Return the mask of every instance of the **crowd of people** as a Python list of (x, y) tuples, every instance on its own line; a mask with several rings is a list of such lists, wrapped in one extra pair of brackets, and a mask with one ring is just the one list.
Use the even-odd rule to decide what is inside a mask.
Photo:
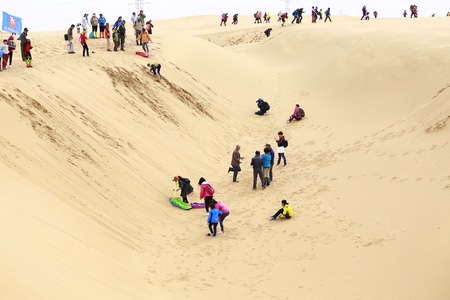
[[(83, 56), (89, 56), (89, 48), (87, 44), (88, 39), (106, 39), (106, 51), (120, 51), (118, 50), (125, 51), (126, 29), (126, 20), (123, 20), (122, 16), (119, 16), (112, 27), (103, 14), (99, 14), (98, 18), (94, 12), (89, 20), (89, 14), (86, 13), (82, 18), (80, 23), (77, 24), (77, 34), (80, 34), (78, 39), (83, 49)], [(138, 15), (133, 11), (131, 18), (131, 22), (133, 26), (135, 38), (135, 42), (137, 46), (142, 46), (143, 52), (149, 54), (150, 52), (149, 45), (152, 41), (151, 37), (153, 25), (151, 20), (146, 21), (146, 16), (141, 9)], [(74, 36), (73, 31), (76, 25), (72, 24), (68, 30), (66, 36), (69, 54), (74, 54)], [(87, 34), (88, 28), (92, 28), (89, 37)], [(112, 44), (114, 44), (114, 48), (112, 48)]]

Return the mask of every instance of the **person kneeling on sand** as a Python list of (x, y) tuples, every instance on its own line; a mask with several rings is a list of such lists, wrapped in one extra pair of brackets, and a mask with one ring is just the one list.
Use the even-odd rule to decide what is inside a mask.
[(157, 63), (153, 62), (155, 63), (147, 64), (147, 68), (148, 67), (150, 68), (150, 72), (153, 72), (153, 74), (155, 77), (157, 73), (160, 77), (161, 78), (160, 70), (161, 68), (161, 64)]
[(282, 200), (281, 203), (282, 208), (279, 209), (270, 219), (270, 221), (274, 221), (280, 216), (283, 218), (290, 219), (294, 215), (292, 209), (287, 201), (288, 200)]
[(254, 113), (258, 115), (264, 115), (269, 109), (270, 111), (270, 105), (265, 101), (261, 98), (259, 98), (256, 102), (259, 109), (260, 110)]

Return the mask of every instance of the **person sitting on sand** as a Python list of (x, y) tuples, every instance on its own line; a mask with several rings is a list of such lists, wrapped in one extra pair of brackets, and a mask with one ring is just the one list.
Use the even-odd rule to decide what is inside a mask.
[(290, 219), (294, 214), (292, 209), (287, 200), (282, 200), (281, 203), (282, 208), (279, 209), (270, 219), (270, 221), (275, 221), (279, 216), (283, 218)]
[(305, 115), (303, 109), (300, 108), (299, 104), (296, 104), (293, 114), (291, 115), (287, 121), (288, 125), (293, 120), (302, 120), (302, 119)]
[(256, 102), (259, 109), (260, 110), (254, 113), (258, 115), (263, 115), (270, 109), (270, 105), (265, 101), (261, 98), (258, 98), (258, 100)]

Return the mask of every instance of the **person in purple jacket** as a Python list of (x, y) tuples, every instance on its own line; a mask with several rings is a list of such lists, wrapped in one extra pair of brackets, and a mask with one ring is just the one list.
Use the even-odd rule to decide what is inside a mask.
[(207, 236), (210, 236), (215, 237), (217, 232), (217, 226), (219, 222), (219, 215), (222, 215), (222, 211), (218, 210), (213, 203), (210, 203), (209, 206), (210, 210), (208, 214), (208, 217), (207, 222), (210, 233), (207, 234)]
[(222, 212), (221, 216), (219, 218), (219, 222), (221, 230), (219, 233), (224, 233), (224, 229), (223, 222), (226, 217), (230, 214), (230, 212), (227, 206), (220, 201), (215, 201), (217, 200), (213, 199), (212, 202), (213, 203), (215, 208)]

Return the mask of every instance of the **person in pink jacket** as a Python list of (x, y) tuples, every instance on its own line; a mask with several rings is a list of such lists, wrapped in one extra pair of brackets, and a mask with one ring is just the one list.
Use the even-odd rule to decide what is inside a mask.
[(198, 183), (200, 187), (200, 200), (203, 199), (204, 199), (206, 213), (208, 214), (209, 212), (209, 207), (212, 202), (215, 191), (213, 187), (207, 182), (205, 178), (201, 177)]
[(304, 110), (300, 108), (299, 104), (296, 104), (293, 114), (291, 115), (287, 121), (288, 124), (292, 122), (294, 119), (297, 120), (302, 120), (302, 119), (305, 115)]
[(212, 203), (213, 203), (215, 208), (222, 212), (222, 213), (219, 217), (219, 222), (221, 230), (219, 233), (224, 233), (224, 229), (223, 222), (226, 217), (230, 214), (230, 211), (227, 206), (220, 201), (216, 201), (215, 199), (212, 199)]

